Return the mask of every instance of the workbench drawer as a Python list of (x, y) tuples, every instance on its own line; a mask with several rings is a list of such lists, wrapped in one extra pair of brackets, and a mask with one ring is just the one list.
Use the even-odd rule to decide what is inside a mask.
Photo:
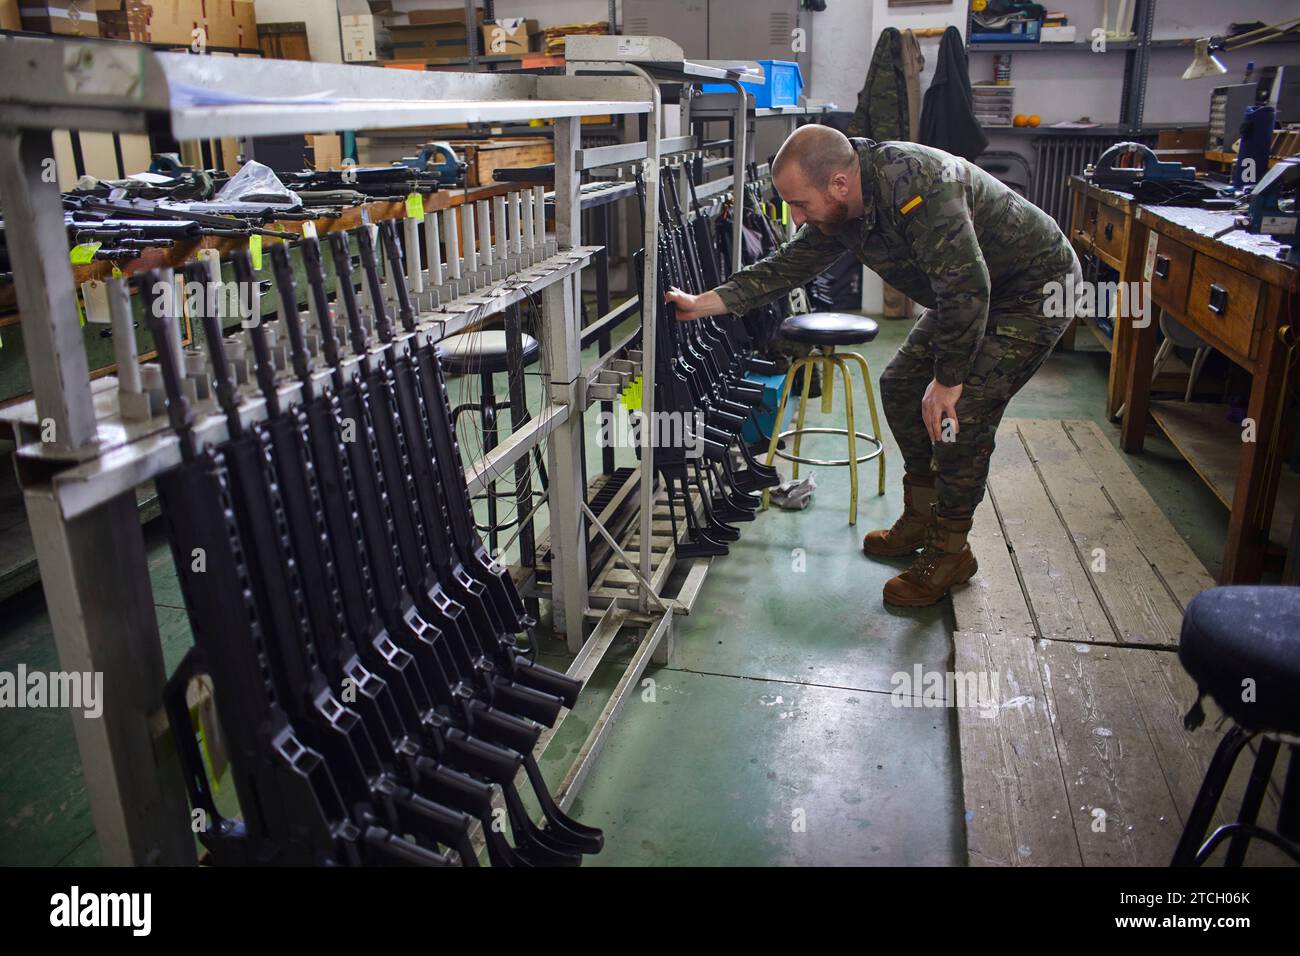
[(1157, 305), (1180, 315), (1184, 313), (1193, 263), (1194, 253), (1190, 248), (1164, 234), (1158, 234), (1157, 243), (1150, 276), (1151, 299)]
[(1094, 240), (1096, 249), (1107, 254), (1117, 261), (1122, 260), (1124, 251), (1126, 215), (1123, 211), (1100, 203), (1097, 211), (1098, 215)]
[(1091, 197), (1084, 197), (1082, 209), (1079, 220), (1074, 223), (1076, 234), (1073, 238), (1087, 246), (1091, 245), (1095, 235), (1098, 218), (1098, 201)]
[(1245, 357), (1253, 359), (1255, 355), (1255, 333), (1262, 282), (1217, 259), (1201, 254), (1194, 256), (1186, 310), (1194, 330), (1201, 329), (1212, 334)]

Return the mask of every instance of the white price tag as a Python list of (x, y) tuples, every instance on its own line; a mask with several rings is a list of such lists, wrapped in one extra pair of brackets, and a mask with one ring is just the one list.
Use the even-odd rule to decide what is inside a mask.
[(1144, 265), (1144, 279), (1149, 282), (1153, 275), (1158, 239), (1158, 233), (1153, 230), (1149, 232)]
[(81, 284), (81, 288), (86, 310), (86, 321), (90, 323), (109, 324), (111, 320), (106, 285), (102, 280), (90, 280)]
[(303, 221), (303, 230), (302, 234), (304, 238), (317, 238), (317, 231), (314, 222), (310, 220)]

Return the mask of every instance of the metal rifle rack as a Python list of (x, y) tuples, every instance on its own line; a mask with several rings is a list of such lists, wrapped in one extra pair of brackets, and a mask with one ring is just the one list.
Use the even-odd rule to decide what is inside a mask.
[[(578, 654), (568, 674), (584, 680), (591, 675), (624, 629), (635, 633), (636, 650), (555, 795), (561, 808), (569, 807), (605, 743), (609, 731), (649, 663), (667, 663), (672, 651), (672, 620), (675, 613), (688, 613), (712, 560), (697, 559), (677, 599), (663, 593), (675, 560), (676, 541), (656, 555), (654, 524), (658, 496), (654, 492), (654, 449), (649, 443), (640, 449), (640, 464), (613, 496), (614, 501), (636, 495), (637, 519), (618, 537), (604, 524), (613, 504), (598, 514), (584, 503), (584, 518), (609, 547), (611, 555), (588, 595), (588, 614), (597, 624), (586, 641), (570, 627), (569, 648)], [(690, 62), (678, 44), (661, 37), (573, 36), (566, 40), (566, 74), (573, 78), (623, 78), (635, 83), (635, 98), (651, 101), (644, 141), (567, 152), (559, 149), (563, 127), (557, 124), (555, 182), (557, 236), (575, 246), (580, 243), (578, 209), (635, 197), (635, 184), (582, 185), (582, 173), (601, 168), (640, 165), (645, 187), (643, 290), (658, 286), (657, 246), (660, 175), (686, 175), (684, 162), (702, 152), (699, 136), (663, 136), (663, 88), (717, 81), (729, 83), (740, 93), (739, 80), (750, 72), (737, 66)], [(655, 409), (655, 330), (659, 304), (654, 294), (627, 299), (581, 331), (583, 345), (601, 339), (601, 355), (581, 371), (582, 406), (614, 398), (618, 389), (604, 375), (639, 336), (642, 420), (652, 422)], [(731, 176), (708, 182), (706, 197), (743, 193), (747, 101), (737, 94)], [(608, 344), (608, 332), (640, 308), (640, 326), (619, 342)], [(614, 591), (599, 586), (608, 570), (617, 566), (630, 582)], [(741, 217), (736, 216), (733, 228), (733, 269), (739, 266)], [(567, 215), (558, 199), (566, 194), (582, 196)], [(579, 532), (585, 546), (586, 529)]]
[[(143, 132), (162, 128), (180, 140), (555, 117), (558, 187), (555, 199), (556, 240), (508, 249), (509, 276), (500, 265), (446, 277), (435, 264), (406, 263), (418, 310), (417, 344), (470, 327), (529, 295), (541, 294), (549, 353), (550, 390), (542, 413), (485, 458), (464, 468), (471, 492), (549, 435), (551, 487), (549, 498), (556, 572), (552, 596), (557, 627), (580, 645), (587, 594), (581, 453), (584, 388), (578, 330), (579, 275), (595, 250), (578, 245), (580, 116), (647, 112), (653, 105), (633, 78), (423, 73), (317, 63), (235, 59), (156, 52), (134, 44), (10, 37), (0, 39), (0, 181), (35, 400), (4, 410), (20, 441), (16, 461), (62, 668), (104, 673), (106, 700), (100, 719), (72, 714), (96, 831), (106, 864), (183, 864), (195, 861), (185, 793), (171, 746), (159, 746), (169, 727), (161, 708), (165, 671), (134, 489), (181, 461), (181, 444), (158, 409), (138, 400), (142, 389), (130, 336), (123, 333), (118, 355), (122, 376), (89, 380), (58, 186), (45, 172), (53, 152), (51, 131)], [(199, 443), (224, 441), (228, 426), (208, 397), (192, 428)], [(126, 286), (111, 282), (110, 304), (120, 331), (131, 329)], [(246, 397), (238, 412), (246, 426), (269, 415), (265, 397)], [(281, 382), (278, 397), (283, 406), (301, 401), (302, 383)], [(578, 671), (595, 650), (589, 643), (574, 665)], [(436, 229), (437, 217), (426, 217), (425, 230)]]

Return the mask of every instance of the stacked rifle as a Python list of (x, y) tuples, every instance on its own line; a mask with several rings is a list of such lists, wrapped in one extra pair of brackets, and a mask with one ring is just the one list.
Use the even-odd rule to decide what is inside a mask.
[[(750, 163), (747, 168), (744, 195), (733, 201), (727, 211), (727, 216), (741, 215), (744, 239), (741, 251), (741, 265), (752, 264), (776, 251), (784, 241), (768, 212), (771, 206), (764, 194), (764, 182), (755, 163)], [(741, 325), (748, 340), (760, 354), (769, 355), (778, 340), (780, 323), (791, 314), (789, 299), (783, 296), (740, 317)], [(719, 235), (723, 260), (729, 262), (731, 234), (729, 229), (723, 229)]]
[[(401, 329), (395, 329), (379, 276), (379, 258), (369, 226), (355, 232), (371, 308), (365, 320), (357, 296), (347, 233), (333, 233), (328, 240), (337, 278), (336, 301), (331, 305), (321, 245), (314, 237), (270, 249), (286, 342), (272, 342), (264, 324), (252, 324), (250, 380), (265, 403), (265, 420), (246, 425), (232, 353), (206, 295), (200, 319), (211, 364), (211, 390), (229, 436), (218, 444), (199, 445), (167, 282), (154, 271), (144, 275), (149, 323), (157, 342), (170, 424), (179, 438), (183, 461), (156, 481), (196, 644), (167, 685), (166, 706), (178, 741), (191, 802), (207, 824), (199, 835), (213, 864), (477, 865), (472, 838), (478, 827), (491, 865), (576, 865), (603, 846), (603, 834), (568, 817), (553, 801), (532, 754), (541, 732), (578, 698), (580, 682), (534, 663), (519, 636), (533, 625), (508, 573), (488, 557), (475, 528), (436, 344), (415, 332), (415, 315), (405, 283), (396, 227), (387, 221), (378, 228)], [(199, 674), (209, 675), (243, 818), (227, 819), (218, 812), (187, 707), (188, 685)], [(311, 305), (306, 322), (300, 313), (290, 256), (301, 254)], [(521, 770), (545, 821), (531, 819), (515, 782)], [(187, 282), (212, 287), (211, 263), (192, 263), (185, 269)], [(254, 282), (247, 251), (232, 258), (237, 282)], [(281, 401), (282, 376), (297, 380), (300, 400), (290, 405)], [(330, 367), (326, 379), (312, 369), (316, 351)], [(494, 802), (503, 803), (509, 838), (494, 816)]]
[[(695, 424), (689, 435), (692, 450), (676, 445), (655, 448), (654, 465), (665, 481), (677, 555), (683, 557), (724, 555), (741, 534), (735, 523), (753, 521), (762, 501), (755, 493), (781, 483), (775, 468), (757, 462), (741, 438), (741, 430), (762, 401), (762, 388), (744, 380), (746, 371), (770, 371), (771, 363), (756, 356), (736, 323), (720, 323), (711, 318), (677, 322), (674, 305), (664, 302), (665, 291), (674, 287), (697, 295), (720, 283), (720, 266), (709, 218), (701, 213), (690, 216), (683, 210), (673, 173), (660, 177), (656, 299), (664, 305), (658, 311), (655, 356), (655, 410), (674, 413)], [(686, 539), (679, 539), (676, 514), (679, 501), (685, 513)], [(698, 208), (695, 180), (686, 166), (692, 208)], [(637, 188), (644, 216), (645, 186), (638, 173)], [(733, 447), (739, 459), (739, 467), (733, 461)]]

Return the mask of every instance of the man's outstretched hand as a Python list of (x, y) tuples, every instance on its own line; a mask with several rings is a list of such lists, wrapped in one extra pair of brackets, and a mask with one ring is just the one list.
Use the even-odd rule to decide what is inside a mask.
[(725, 314), (729, 312), (716, 292), (711, 291), (697, 295), (692, 295), (672, 287), (665, 295), (665, 301), (674, 305), (677, 320), (690, 320), (713, 315)]

